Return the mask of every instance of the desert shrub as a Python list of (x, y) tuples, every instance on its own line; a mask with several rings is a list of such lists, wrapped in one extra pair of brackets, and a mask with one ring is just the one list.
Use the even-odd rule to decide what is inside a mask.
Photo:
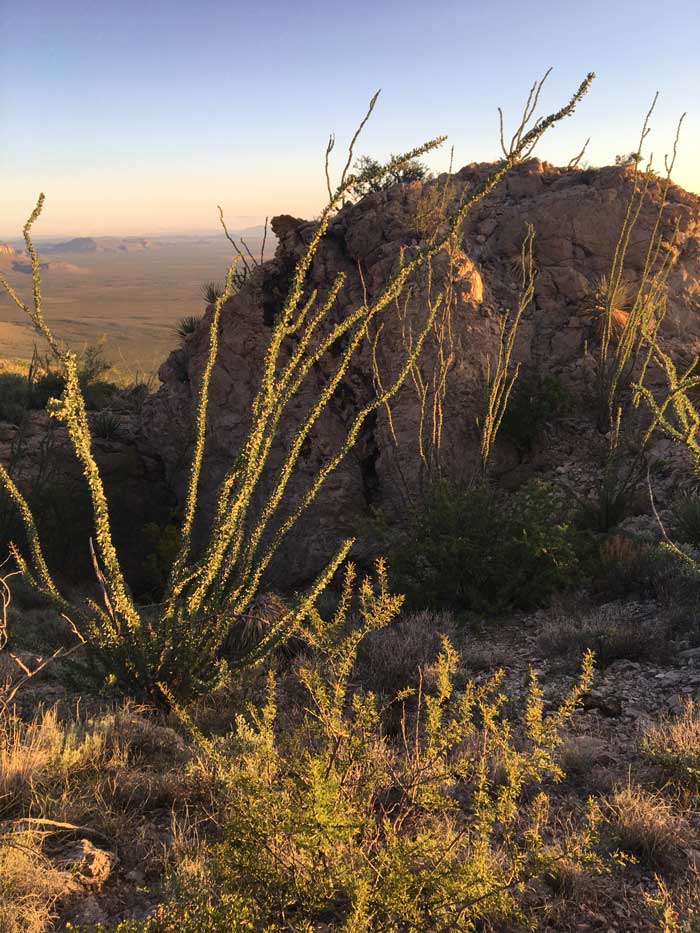
[(700, 789), (700, 704), (688, 700), (681, 715), (653, 725), (646, 730), (642, 743), (642, 748), (646, 756), (661, 768), (667, 777), (694, 789)]
[(512, 606), (524, 608), (544, 604), (554, 592), (566, 588), (576, 581), (580, 570), (577, 549), (577, 536), (570, 524), (567, 507), (561, 496), (551, 485), (535, 481), (514, 494), (504, 493), (487, 484), (457, 487), (444, 483), (437, 484), (429, 492), (424, 503), (410, 511), (406, 527), (398, 530), (398, 539), (391, 554), (390, 565), (396, 576), (398, 587), (405, 591), (412, 605), (440, 609), (498, 612)]
[(700, 597), (700, 581), (696, 582), (691, 569), (657, 541), (622, 533), (614, 533), (597, 540), (588, 561), (593, 593), (611, 600), (632, 597), (647, 599), (656, 599), (667, 604), (680, 604), (692, 599), (694, 592)]
[(456, 624), (451, 614), (426, 611), (420, 611), (408, 615), (390, 626), (384, 627), (367, 635), (359, 645), (355, 674), (360, 683), (367, 689), (392, 697), (406, 686), (416, 686), (421, 671), (434, 663), (440, 652), (445, 636), (454, 644), (457, 632)]
[(480, 464), (482, 477), (486, 477), (495, 442), (510, 403), (511, 394), (520, 374), (520, 363), (513, 365), (512, 357), (516, 339), (522, 317), (534, 296), (534, 269), (533, 254), (534, 228), (528, 224), (526, 235), (522, 243), (520, 261), (520, 282), (517, 305), (515, 312), (506, 311), (500, 318), (498, 348), (494, 354), (489, 354), (483, 362), (482, 402), (476, 420), (480, 436)]
[(78, 358), (78, 376), (83, 387), (93, 384), (101, 380), (106, 373), (110, 370), (111, 364), (107, 359), (103, 340), (93, 344), (89, 344), (85, 346)]
[[(295, 723), (279, 735), (275, 726), (283, 699), (271, 674), (265, 703), (238, 717), (234, 733), (217, 741), (194, 734), (202, 755), (200, 767), (218, 776), (223, 840), (209, 846), (208, 858), (199, 857), (195, 873), (187, 863), (177, 874), (170, 898), (145, 930), (267, 929), (404, 930), (477, 929), (526, 919), (518, 891), (527, 880), (553, 876), (561, 859), (580, 865), (593, 858), (594, 812), (580, 834), (569, 837), (564, 850), (544, 842), (549, 820), (545, 782), (561, 775), (553, 757), (561, 728), (590, 680), (591, 658), (586, 659), (583, 675), (557, 710), (545, 717), (541, 692), (534, 674), (517, 723), (506, 719), (500, 674), (455, 690), (457, 655), (447, 639), (443, 639), (430, 686), (424, 679), (415, 698), (415, 714), (404, 723), (403, 739), (391, 742), (382, 731), (376, 696), (353, 687), (350, 680), (361, 638), (388, 625), (401, 607), (401, 598), (391, 595), (380, 563), (375, 584), (365, 581), (353, 600), (354, 573), (349, 568), (336, 614), (328, 621), (313, 612), (306, 633), (312, 652), (296, 669), (306, 697)], [(409, 698), (405, 689), (397, 701)]]
[(640, 484), (645, 472), (645, 466), (640, 455), (640, 449), (630, 435), (623, 438), (619, 437), (612, 440), (604, 457), (601, 469), (597, 473), (591, 494), (584, 500), (579, 499), (579, 508), (576, 521), (580, 527), (597, 534), (604, 534), (617, 527), (626, 518), (640, 511)]
[(681, 543), (700, 549), (700, 496), (695, 493), (678, 496), (672, 504), (670, 530), (671, 537)]
[(31, 394), (31, 384), (26, 376), (15, 373), (0, 373), (0, 421), (5, 421), (16, 425), (20, 424), (29, 405)]
[(536, 373), (521, 374), (513, 388), (501, 422), (501, 433), (515, 443), (519, 450), (524, 453), (530, 451), (544, 427), (562, 416), (571, 408), (571, 396), (559, 378), (554, 375), (543, 375)]
[(641, 622), (630, 613), (629, 607), (617, 604), (607, 604), (583, 616), (555, 616), (545, 623), (537, 638), (538, 649), (546, 656), (557, 660), (559, 664), (570, 669), (577, 667), (581, 658), (588, 650), (593, 652), (599, 665), (605, 667), (619, 660), (644, 661), (658, 661), (669, 654), (667, 631), (661, 624), (654, 622)]
[[(624, 296), (630, 245), (637, 237), (636, 224), (656, 176), (649, 165), (646, 170), (641, 169), (642, 150), (649, 131), (649, 120), (656, 103), (656, 96), (643, 124), (638, 147), (632, 155), (630, 178), (632, 188), (609, 273), (601, 283), (596, 309), (600, 320), (598, 357), (596, 363), (596, 400), (599, 428), (604, 431), (615, 431), (625, 409), (629, 409), (628, 392), (637, 376), (643, 382), (657, 342), (658, 328), (666, 313), (666, 285), (675, 260), (671, 244), (665, 241), (661, 222), (668, 203), (666, 198), (677, 154), (678, 136), (683, 117), (679, 123), (672, 151), (665, 160), (665, 172), (661, 184), (655, 224), (645, 245), (645, 257), (634, 288), (623, 311), (618, 304)], [(634, 385), (634, 404), (637, 408), (645, 390)]]
[[(65, 387), (65, 379), (50, 358), (41, 358), (35, 353), (27, 374), (0, 373), (0, 419), (19, 425), (28, 410), (44, 410), (50, 399), (61, 394)], [(78, 357), (79, 380), (89, 408), (101, 408), (106, 398), (111, 397), (118, 387), (102, 378), (112, 365), (106, 359), (103, 347), (100, 343), (86, 346)]]
[(60, 394), (63, 390), (65, 386), (65, 381), (59, 373), (51, 369), (38, 376), (32, 388), (31, 401), (31, 407), (37, 409), (45, 409), (50, 399)]
[(390, 160), (395, 166), (392, 171), (381, 176), (378, 171), (382, 165), (376, 160), (367, 156), (362, 156), (358, 158), (353, 167), (357, 180), (353, 185), (350, 192), (353, 197), (360, 198), (371, 192), (386, 190), (396, 184), (418, 181), (423, 181), (431, 176), (428, 167), (417, 158), (403, 160), (398, 156), (391, 154)]
[(145, 546), (148, 550), (144, 562), (144, 587), (156, 597), (162, 595), (163, 590), (182, 543), (182, 531), (179, 523), (174, 520), (170, 520), (162, 526), (155, 522), (147, 523), (143, 528), (142, 533)]

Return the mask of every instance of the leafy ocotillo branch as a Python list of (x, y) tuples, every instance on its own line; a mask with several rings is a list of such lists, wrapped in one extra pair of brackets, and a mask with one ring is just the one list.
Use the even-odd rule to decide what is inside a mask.
[[(532, 123), (533, 108), (530, 100), (512, 143), (497, 167), (481, 184), (465, 194), (446, 222), (444, 234), (431, 240), (405, 261), (372, 298), (340, 314), (334, 312), (346, 278), (339, 274), (324, 297), (308, 289), (308, 273), (333, 216), (350, 189), (365, 178), (349, 174), (356, 132), (340, 179), (321, 214), (310, 241), (292, 273), (288, 294), (274, 321), (263, 358), (258, 388), (250, 407), (248, 433), (221, 484), (205, 543), (199, 554), (193, 553), (192, 533), (200, 501), (200, 484), (207, 432), (210, 381), (217, 357), (222, 308), (232, 294), (236, 263), (231, 264), (224, 289), (210, 312), (208, 348), (197, 395), (192, 463), (183, 514), (182, 545), (173, 565), (162, 606), (139, 609), (128, 590), (111, 534), (108, 502), (93, 452), (75, 354), (61, 346), (43, 317), (39, 264), (30, 231), (44, 204), (42, 195), (24, 230), (33, 273), (33, 305), (28, 307), (2, 278), (0, 282), (46, 340), (63, 368), (66, 385), (61, 398), (50, 401), (50, 414), (64, 423), (88, 484), (94, 516), (96, 560), (103, 592), (104, 607), (91, 600), (81, 608), (69, 607), (79, 629), (88, 640), (87, 658), (101, 674), (162, 703), (166, 694), (181, 700), (212, 687), (224, 668), (217, 655), (230, 627), (246, 611), (261, 585), (263, 576), (289, 532), (315, 500), (323, 484), (354, 445), (367, 418), (394, 396), (415, 366), (442, 302), (437, 296), (393, 376), (352, 416), (338, 449), (328, 455), (297, 500), (289, 502), (289, 485), (306, 442), (375, 322), (379, 321), (417, 274), (429, 268), (433, 258), (456, 242), (467, 215), (533, 147), (550, 127), (572, 113), (595, 77), (590, 73), (563, 108)], [(236, 667), (256, 662), (300, 623), (350, 550), (351, 539), (343, 542), (306, 592), (298, 596), (260, 642), (233, 662)], [(13, 549), (26, 578), (63, 612), (68, 606), (47, 568), (30, 508), (6, 470), (1, 470), (0, 481), (22, 516), (27, 538), (27, 558)], [(271, 468), (271, 452), (281, 424), (307, 377), (322, 359), (329, 367), (316, 396), (300, 419), (281, 465)], [(441, 145), (440, 136), (369, 171), (377, 178)], [(360, 129), (376, 104), (375, 96)], [(262, 480), (266, 490), (260, 505)]]

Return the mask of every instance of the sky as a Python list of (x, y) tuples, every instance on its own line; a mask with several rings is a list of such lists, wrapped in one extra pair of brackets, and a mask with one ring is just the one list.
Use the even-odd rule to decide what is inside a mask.
[(380, 100), (355, 152), (382, 158), (444, 133), (450, 141), (427, 160), (434, 171), (446, 171), (453, 144), (455, 167), (499, 157), (497, 106), (503, 106), (507, 127), (514, 124), (532, 82), (553, 66), (540, 102), (542, 114), (559, 108), (591, 69), (599, 76), (577, 112), (542, 141), (536, 155), (565, 165), (591, 136), (585, 160), (601, 166), (636, 148), (641, 124), (656, 90), (660, 94), (647, 147), (658, 165), (671, 147), (679, 114), (687, 111), (674, 178), (687, 189), (700, 193), (700, 5), (696, 0), (677, 0), (669, 6), (650, 0), (590, 0), (585, 4), (563, 0), (432, 0), (428, 3), (411, 0), (247, 0), (0, 0), (0, 239), (17, 238), (40, 190), (48, 199), (36, 235), (119, 235), (216, 230), (220, 203), (233, 229), (253, 225), (270, 215), (285, 213), (312, 218), (324, 204), (323, 156), (329, 132), (337, 134), (335, 178), (341, 170), (343, 149), (376, 89), (382, 88)]

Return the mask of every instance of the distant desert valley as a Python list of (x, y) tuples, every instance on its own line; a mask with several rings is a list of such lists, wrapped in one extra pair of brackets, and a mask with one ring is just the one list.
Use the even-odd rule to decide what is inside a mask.
[[(176, 325), (185, 317), (198, 317), (207, 306), (202, 292), (207, 283), (223, 281), (235, 250), (222, 233), (153, 237), (78, 237), (37, 243), (41, 271), (46, 315), (58, 336), (78, 351), (90, 344), (103, 342), (106, 357), (123, 379), (149, 378), (177, 343)], [(41, 354), (45, 349), (28, 321), (4, 291), (0, 295), (0, 362), (29, 361), (36, 347)], [(31, 265), (22, 240), (0, 241), (0, 271), (25, 301), (31, 296)], [(239, 233), (255, 257), (260, 258), (264, 229), (258, 226)], [(265, 259), (274, 252), (274, 236), (267, 236)]]

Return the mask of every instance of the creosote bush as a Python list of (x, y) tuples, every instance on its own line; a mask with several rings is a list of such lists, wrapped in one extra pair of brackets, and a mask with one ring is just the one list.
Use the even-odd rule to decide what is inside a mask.
[[(247, 264), (242, 251), (229, 269), (225, 285), (208, 312), (208, 348), (196, 398), (191, 466), (183, 513), (180, 545), (159, 605), (140, 607), (128, 588), (113, 539), (107, 498), (93, 451), (78, 357), (59, 343), (43, 314), (40, 264), (31, 234), (45, 202), (41, 194), (23, 232), (32, 267), (32, 302), (27, 304), (1, 275), (0, 284), (46, 342), (63, 381), (61, 394), (49, 401), (50, 414), (65, 426), (87, 483), (94, 520), (92, 548), (101, 597), (77, 606), (60, 591), (47, 563), (32, 511), (9, 472), (0, 465), (0, 484), (22, 521), (26, 540), (11, 551), (26, 580), (70, 620), (85, 641), (86, 670), (99, 681), (164, 704), (166, 696), (183, 701), (214, 688), (235, 668), (256, 663), (293, 632), (312, 611), (317, 598), (349, 553), (353, 541), (342, 542), (311, 586), (294, 600), (261, 642), (227, 664), (218, 653), (232, 625), (245, 615), (279, 549), (335, 468), (353, 447), (368, 418), (387, 405), (413, 371), (445, 297), (436, 295), (392, 376), (375, 380), (375, 394), (352, 418), (337, 449), (329, 452), (299, 499), (289, 502), (288, 488), (307, 441), (370, 332), (420, 276), (430, 276), (432, 261), (456, 242), (468, 213), (532, 150), (545, 132), (572, 112), (588, 90), (595, 75), (589, 74), (565, 106), (545, 118), (533, 119), (543, 81), (534, 85), (509, 147), (503, 143), (503, 159), (487, 179), (470, 191), (444, 222), (441, 233), (403, 258), (391, 277), (339, 320), (333, 312), (346, 275), (338, 275), (325, 296), (309, 290), (307, 275), (334, 214), (358, 185), (372, 185), (409, 165), (444, 142), (440, 136), (379, 166), (369, 165), (352, 175), (354, 143), (376, 104), (377, 94), (350, 145), (338, 185), (331, 185), (329, 159), (335, 143), (332, 136), (326, 152), (326, 177), (329, 197), (310, 240), (291, 275), (287, 297), (273, 316), (257, 392), (251, 404), (248, 434), (222, 481), (201, 551), (193, 550), (192, 531), (200, 503), (200, 481), (206, 447), (210, 382), (217, 359), (222, 308), (233, 292), (238, 261)], [(271, 453), (282, 419), (289, 416), (309, 374), (321, 371), (320, 360), (329, 367), (308, 410), (298, 416), (283, 463), (273, 467)], [(259, 495), (263, 478), (270, 493)]]
[(669, 531), (674, 539), (685, 545), (689, 545), (694, 548), (700, 549), (700, 496), (696, 493), (679, 496), (675, 499), (672, 505), (672, 516)]
[(529, 452), (545, 426), (563, 416), (572, 407), (570, 394), (557, 376), (551, 375), (525, 374), (521, 373), (511, 392), (501, 423), (501, 433), (512, 441), (522, 453)]
[(514, 494), (501, 491), (486, 483), (461, 487), (439, 482), (430, 489), (425, 500), (410, 511), (405, 527), (396, 529), (393, 546), (390, 550), (390, 564), (398, 586), (415, 606), (445, 609), (499, 612), (513, 606), (532, 607), (545, 603), (552, 594), (576, 582), (580, 569), (577, 535), (571, 525), (566, 505), (554, 487), (536, 480)]
[(295, 669), (304, 696), (292, 720), (287, 708), (284, 732), (277, 731), (279, 688), (270, 674), (266, 701), (237, 718), (234, 734), (220, 739), (205, 738), (180, 709), (179, 713), (200, 748), (200, 768), (218, 782), (221, 798), (217, 819), (223, 827), (223, 838), (197, 854), (195, 873), (184, 863), (171, 880), (171, 897), (151, 921), (128, 929), (185, 931), (267, 929), (414, 931), (488, 928), (489, 923), (526, 921), (519, 894), (525, 881), (556, 876), (559, 861), (582, 866), (596, 861), (594, 849), (598, 816), (594, 808), (561, 847), (548, 841), (549, 810), (544, 782), (562, 777), (554, 755), (560, 731), (591, 681), (592, 659), (586, 656), (581, 676), (557, 709), (545, 716), (542, 691), (533, 673), (518, 722), (505, 717), (501, 671), (478, 686), (471, 681), (456, 691), (457, 653), (445, 637), (436, 660), (430, 686), (421, 678), (414, 688), (403, 689), (392, 701), (405, 709), (399, 739), (389, 740), (382, 729), (383, 711), (374, 694), (354, 688), (350, 680), (361, 639), (386, 627), (401, 609), (402, 599), (388, 592), (385, 568), (379, 562), (375, 581), (364, 580), (354, 597), (355, 577), (349, 566), (335, 615), (326, 620), (312, 609), (306, 634), (311, 650)]

